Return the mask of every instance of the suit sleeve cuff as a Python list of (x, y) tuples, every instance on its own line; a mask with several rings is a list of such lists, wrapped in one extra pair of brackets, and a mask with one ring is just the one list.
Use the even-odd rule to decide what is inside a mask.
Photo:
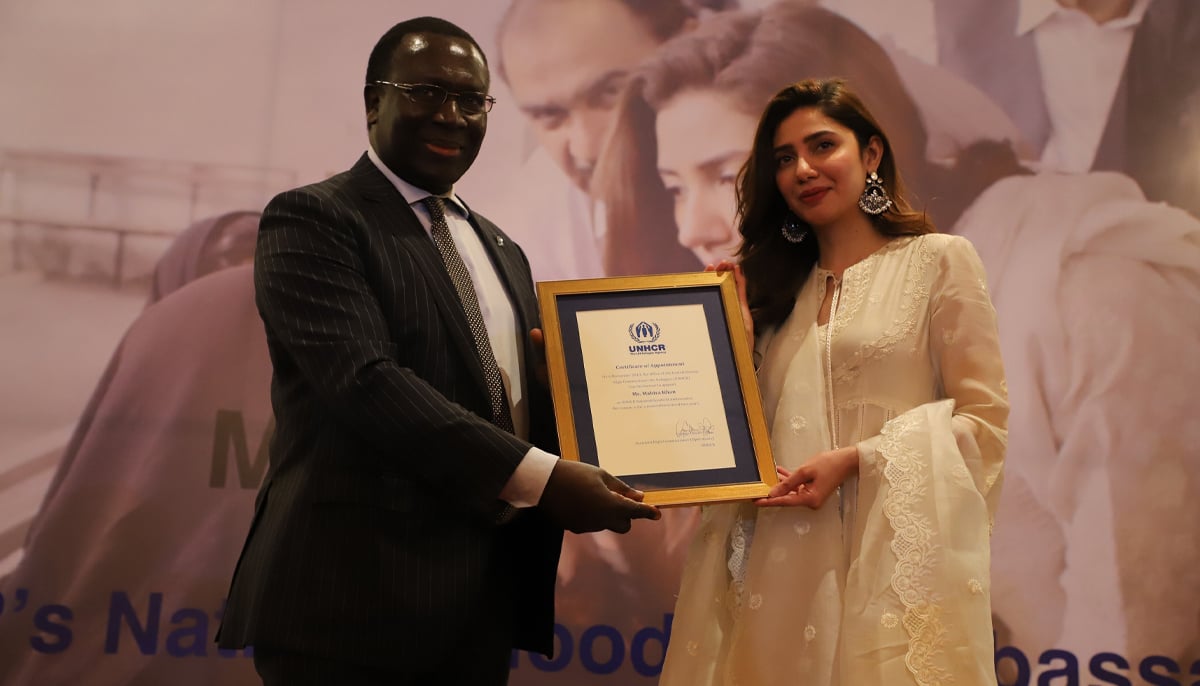
[(535, 506), (540, 500), (551, 473), (559, 458), (533, 446), (525, 455), (500, 493), (500, 498), (514, 507), (518, 508)]

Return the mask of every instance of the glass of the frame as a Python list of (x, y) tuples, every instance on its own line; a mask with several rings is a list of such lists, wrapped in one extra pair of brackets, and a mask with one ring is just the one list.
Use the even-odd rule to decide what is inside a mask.
[(646, 502), (658, 505), (679, 505), (762, 497), (777, 481), (751, 355), (745, 336), (732, 273), (702, 273), (543, 282), (538, 285), (550, 378), (563, 457), (596, 465), (646, 493)]

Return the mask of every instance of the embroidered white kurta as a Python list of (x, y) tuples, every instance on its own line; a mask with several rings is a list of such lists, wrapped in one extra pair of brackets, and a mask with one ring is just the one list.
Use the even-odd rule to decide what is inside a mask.
[[(816, 268), (799, 293), (792, 315), (777, 329), (759, 337), (760, 381), (776, 462), (792, 470), (820, 451), (857, 444), (860, 472), (818, 511), (800, 507), (759, 509), (748, 503), (706, 507), (685, 568), (661, 685), (667, 686), (732, 685), (995, 684), (989, 593), (989, 531), (998, 496), (1006, 439), (1008, 404), (993, 310), (982, 265), (971, 244), (961, 237), (933, 234), (896, 239), (844, 272), (839, 284), (830, 272)], [(828, 287), (836, 288), (828, 327), (817, 328), (817, 313)]]

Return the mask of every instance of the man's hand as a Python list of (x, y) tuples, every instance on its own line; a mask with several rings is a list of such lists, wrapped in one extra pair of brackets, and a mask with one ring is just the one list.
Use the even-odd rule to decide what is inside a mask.
[(607, 529), (620, 533), (629, 532), (633, 519), (658, 519), (662, 516), (657, 508), (640, 502), (644, 495), (601, 469), (585, 463), (560, 459), (551, 473), (538, 506), (546, 512), (554, 522), (573, 533), (584, 533)]

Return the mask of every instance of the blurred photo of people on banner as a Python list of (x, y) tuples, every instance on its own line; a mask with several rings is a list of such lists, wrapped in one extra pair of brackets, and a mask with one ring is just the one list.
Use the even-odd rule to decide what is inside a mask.
[[(913, 209), (976, 248), (995, 313), (1009, 405), (1007, 448), (991, 537), (990, 599), (997, 684), (1200, 684), (1200, 411), (1200, 140), (1200, 3), (1189, 0), (417, 0), (210, 2), (163, 9), (141, 0), (102, 0), (84, 5), (0, 1), (0, 342), (0, 686), (55, 684), (258, 684), (253, 648), (223, 649), (214, 642), (275, 436), (267, 336), (255, 301), (254, 254), (261, 213), (277, 193), (330, 178), (364, 155), (363, 73), (371, 47), (388, 26), (424, 14), (441, 17), (469, 31), (487, 56), (493, 105), (480, 154), (453, 190), (521, 246), (534, 281), (688, 272), (738, 258), (738, 184), (766, 103), (785, 86), (809, 79), (845, 79), (886, 132)], [(704, 507), (663, 508), (661, 521), (635, 521), (630, 533), (565, 534), (557, 570), (553, 655), (513, 651), (509, 684), (657, 684), (665, 661), (685, 562), (704, 542)]]

